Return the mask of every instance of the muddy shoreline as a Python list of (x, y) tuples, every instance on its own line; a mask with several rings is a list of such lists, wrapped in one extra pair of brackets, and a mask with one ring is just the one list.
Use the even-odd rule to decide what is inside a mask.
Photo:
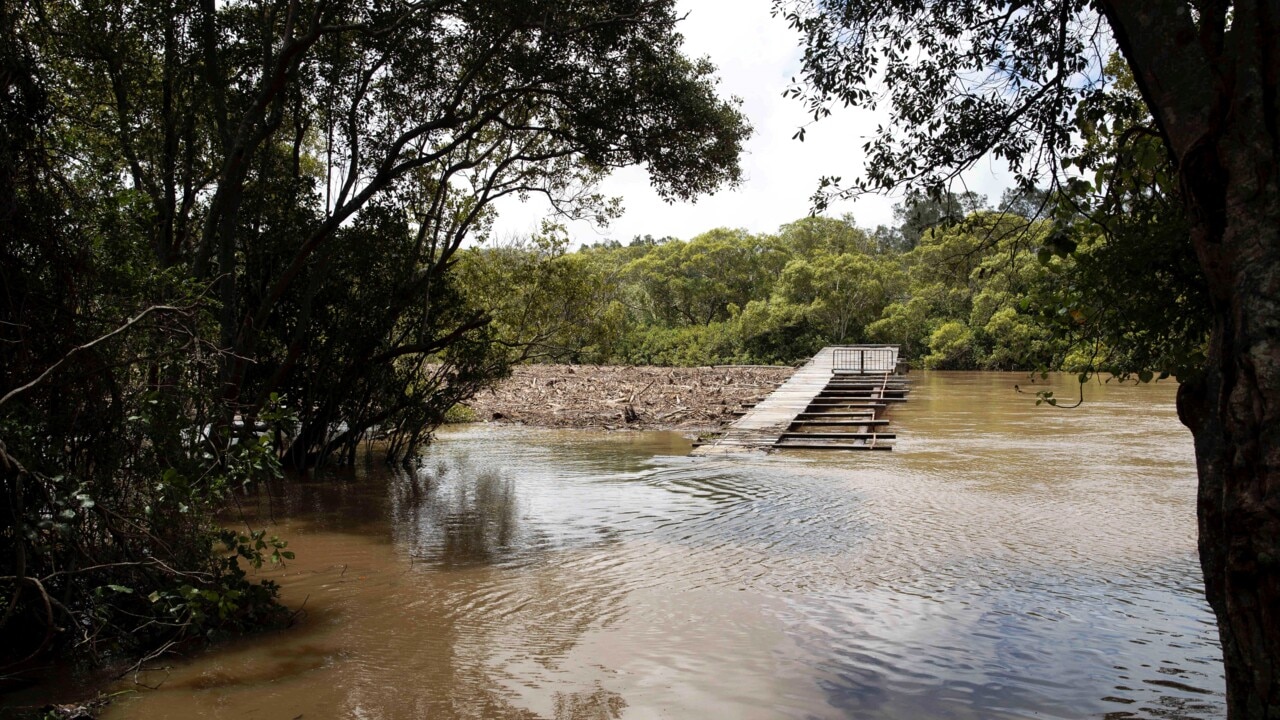
[(674, 367), (557, 365), (527, 365), (514, 368), (512, 376), (466, 403), (475, 422), (492, 422), (554, 428), (709, 431), (734, 418), (734, 413), (768, 395), (795, 371), (792, 367), (752, 366)]

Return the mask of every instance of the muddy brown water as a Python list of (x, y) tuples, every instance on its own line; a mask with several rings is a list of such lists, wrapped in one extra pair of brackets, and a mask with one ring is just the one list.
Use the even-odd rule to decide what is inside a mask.
[[(1224, 715), (1220, 656), (1195, 557), (1194, 460), (1189, 434), (1176, 422), (1173, 384), (1088, 386), (1083, 409), (1034, 407), (1025, 375), (917, 373), (911, 401), (890, 411), (899, 442), (894, 453), (813, 454), (741, 458), (688, 458), (689, 440), (675, 433), (612, 434), (479, 426), (444, 431), (414, 474), (367, 469), (291, 484), (262, 508), (298, 555), (277, 578), (287, 603), (306, 606), (303, 622), (289, 631), (242, 639), (141, 677), (154, 691), (125, 682), (107, 690), (138, 689), (110, 707), (106, 718), (547, 718), (583, 720), (670, 718), (1206, 718)], [(1059, 396), (1072, 394), (1068, 379), (1054, 379)]]

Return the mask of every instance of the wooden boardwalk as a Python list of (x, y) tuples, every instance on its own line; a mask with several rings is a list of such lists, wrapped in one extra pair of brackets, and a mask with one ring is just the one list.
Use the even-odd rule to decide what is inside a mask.
[(824, 348), (773, 392), (728, 426), (721, 435), (695, 447), (693, 455), (707, 455), (791, 449), (826, 450), (891, 450), (894, 435), (883, 431), (889, 421), (881, 417), (885, 409), (895, 403), (904, 402), (909, 391), (906, 379), (896, 373), (899, 352), (897, 346), (844, 346)]

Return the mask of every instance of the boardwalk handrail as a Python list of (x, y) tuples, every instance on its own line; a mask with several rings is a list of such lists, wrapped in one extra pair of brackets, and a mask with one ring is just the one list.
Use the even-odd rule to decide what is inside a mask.
[(838, 371), (862, 373), (892, 373), (895, 369), (897, 358), (897, 346), (852, 346), (834, 348), (832, 365), (833, 371)]
[(817, 450), (891, 450), (896, 436), (886, 431), (889, 421), (880, 416), (889, 405), (906, 401), (907, 381), (894, 374), (899, 348), (885, 345), (852, 346), (825, 347), (774, 391), (737, 417), (717, 437), (695, 444), (694, 454), (721, 454), (744, 451)]

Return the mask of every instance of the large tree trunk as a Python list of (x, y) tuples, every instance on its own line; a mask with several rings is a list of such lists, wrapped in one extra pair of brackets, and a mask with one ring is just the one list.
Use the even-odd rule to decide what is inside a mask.
[(1224, 654), (1229, 717), (1280, 719), (1280, 183), (1280, 140), (1275, 118), (1262, 107), (1232, 108), (1236, 120), (1199, 156), (1184, 157), (1183, 173), (1197, 173), (1185, 182), (1195, 219), (1193, 240), (1207, 273), (1214, 301), (1215, 324), (1205, 375), (1183, 386), (1179, 395), (1179, 414), (1194, 434), (1198, 462), (1200, 552), (1208, 600), (1217, 617)]
[(1199, 477), (1199, 543), (1207, 598), (1217, 617), (1225, 664), (1229, 718), (1280, 720), (1280, 98), (1280, 4), (1273, 0), (1126, 2), (1122, 0), (1096, 0), (1108, 20), (1178, 170), (1194, 246), (1210, 290), (1214, 327), (1204, 375), (1183, 385), (1179, 394), (1179, 414), (1195, 438)]
[(1280, 534), (1277, 530), (1277, 480), (1274, 460), (1267, 469), (1258, 465), (1260, 442), (1250, 439), (1248, 434), (1262, 429), (1261, 418), (1248, 406), (1241, 417), (1239, 405), (1252, 405), (1248, 383), (1240, 383), (1240, 370), (1221, 332), (1215, 333), (1210, 364), (1203, 376), (1182, 385), (1177, 402), (1181, 419), (1193, 431), (1199, 476), (1198, 506), (1199, 550), (1207, 599), (1217, 618), (1226, 675), (1228, 708), (1230, 718), (1280, 718), (1280, 675), (1274, 659), (1280, 656), (1280, 583), (1275, 559), (1280, 551)]

